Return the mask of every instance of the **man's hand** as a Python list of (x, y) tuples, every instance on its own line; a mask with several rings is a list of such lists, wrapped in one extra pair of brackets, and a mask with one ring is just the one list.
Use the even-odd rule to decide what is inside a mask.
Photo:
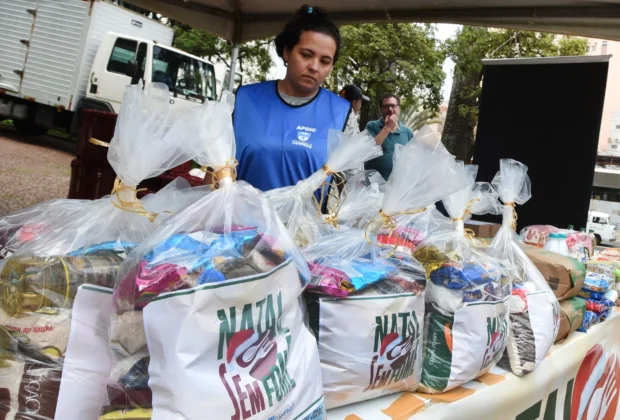
[(384, 123), (384, 128), (390, 133), (391, 133), (395, 132), (398, 128), (398, 118), (396, 114), (392, 114), (385, 118)]

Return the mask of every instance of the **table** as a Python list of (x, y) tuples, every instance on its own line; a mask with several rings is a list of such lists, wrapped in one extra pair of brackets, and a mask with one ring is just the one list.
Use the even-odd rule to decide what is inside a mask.
[(328, 420), (417, 420), (466, 419), (485, 420), (489, 419), (544, 420), (563, 419), (572, 420), (593, 418), (603, 420), (620, 418), (618, 407), (620, 380), (620, 365), (618, 358), (620, 351), (620, 313), (616, 312), (605, 321), (592, 327), (587, 333), (575, 332), (562, 343), (553, 346), (546, 358), (534, 372), (521, 378), (496, 367), (482, 377), (444, 394), (432, 395), (417, 393), (399, 393), (380, 398), (329, 410)]

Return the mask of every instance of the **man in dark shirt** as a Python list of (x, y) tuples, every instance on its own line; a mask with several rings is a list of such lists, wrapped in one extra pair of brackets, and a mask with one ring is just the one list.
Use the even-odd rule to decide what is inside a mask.
[(386, 181), (389, 177), (393, 168), (393, 156), (396, 143), (406, 145), (413, 137), (413, 131), (398, 120), (400, 113), (400, 100), (394, 94), (385, 94), (381, 101), (381, 110), (383, 118), (376, 120), (367, 123), (366, 129), (371, 135), (375, 137), (377, 144), (381, 145), (383, 150), (383, 156), (374, 159), (364, 164), (367, 170), (372, 169), (377, 170)]

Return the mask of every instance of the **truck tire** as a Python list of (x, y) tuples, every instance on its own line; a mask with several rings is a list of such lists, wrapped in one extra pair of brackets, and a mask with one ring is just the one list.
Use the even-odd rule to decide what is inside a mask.
[(599, 234), (595, 234), (595, 246), (597, 246), (601, 244), (602, 240), (601, 236)]
[(30, 136), (40, 136), (46, 133), (48, 129), (35, 124), (33, 121), (25, 120), (14, 120), (13, 122), (14, 126), (19, 133), (24, 134)]

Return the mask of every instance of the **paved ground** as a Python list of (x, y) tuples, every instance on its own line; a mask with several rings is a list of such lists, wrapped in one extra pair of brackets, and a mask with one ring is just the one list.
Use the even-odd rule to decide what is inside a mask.
[(71, 170), (70, 164), (74, 157), (72, 152), (73, 146), (63, 141), (46, 136), (34, 139), (30, 139), (17, 133), (13, 129), (0, 126), (0, 216), (37, 203), (57, 198), (66, 198), (69, 189)]

